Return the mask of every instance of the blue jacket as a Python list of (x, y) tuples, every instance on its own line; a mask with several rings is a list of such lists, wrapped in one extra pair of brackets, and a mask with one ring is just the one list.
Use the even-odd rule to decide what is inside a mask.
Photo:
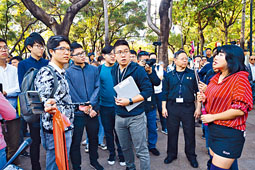
[[(123, 80), (130, 76), (132, 76), (138, 87), (140, 91), (140, 95), (143, 96), (144, 100), (145, 100), (152, 95), (153, 89), (152, 91), (152, 86), (147, 74), (144, 68), (138, 65), (137, 63), (131, 62), (128, 66), (125, 75), (123, 76)], [(115, 105), (115, 110), (116, 114), (123, 117), (134, 116), (141, 114), (145, 111), (144, 106), (145, 108), (144, 102), (143, 102), (135, 108), (129, 112), (127, 111), (125, 107)], [(119, 83), (118, 80), (119, 64), (117, 64), (113, 66), (112, 71), (112, 76), (114, 84), (114, 86), (118, 84)]]
[[(80, 66), (74, 65), (70, 66), (66, 71), (66, 77), (70, 89), (70, 93), (72, 101), (73, 102), (77, 103), (90, 101), (91, 105), (92, 105), (94, 110), (98, 110), (98, 96), (100, 83), (99, 74), (97, 67), (90, 65), (86, 63), (84, 67), (82, 69)], [(76, 111), (79, 112), (81, 111)]]

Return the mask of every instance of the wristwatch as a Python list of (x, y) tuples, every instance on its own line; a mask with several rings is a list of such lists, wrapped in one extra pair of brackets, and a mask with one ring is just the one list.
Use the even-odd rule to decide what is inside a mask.
[(130, 97), (129, 99), (129, 105), (132, 105), (133, 103), (132, 99)]

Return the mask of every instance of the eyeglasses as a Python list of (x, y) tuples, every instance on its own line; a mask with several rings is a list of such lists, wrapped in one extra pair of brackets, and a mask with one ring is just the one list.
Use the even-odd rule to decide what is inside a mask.
[(85, 51), (75, 54), (70, 55), (72, 56), (76, 56), (81, 57), (85, 56)]
[(59, 50), (64, 51), (71, 52), (70, 48), (62, 47), (56, 47), (58, 48), (53, 48), (53, 50)]
[(121, 55), (125, 54), (124, 55), (130, 54), (129, 53), (130, 51), (129, 50), (126, 50), (122, 51), (118, 51), (114, 54)]
[(36, 44), (34, 45), (32, 45), (39, 49), (44, 50), (45, 48), (45, 46)]
[(0, 50), (3, 51), (7, 51), (8, 50), (8, 46), (6, 45), (4, 46), (0, 46)]
[(254, 61), (255, 59), (251, 59), (249, 60)]

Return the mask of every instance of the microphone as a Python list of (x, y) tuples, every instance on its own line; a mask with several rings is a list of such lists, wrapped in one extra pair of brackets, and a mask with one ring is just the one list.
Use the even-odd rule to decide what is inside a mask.
[(23, 142), (20, 146), (16, 152), (11, 158), (5, 165), (1, 170), (3, 170), (17, 158), (22, 151), (32, 143), (32, 139), (30, 138), (28, 138), (24, 141)]

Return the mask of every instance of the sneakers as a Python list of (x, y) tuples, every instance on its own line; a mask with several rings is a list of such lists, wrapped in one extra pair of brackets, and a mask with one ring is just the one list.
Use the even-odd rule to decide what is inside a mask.
[(161, 130), (162, 133), (166, 135), (168, 134), (168, 133), (167, 129), (163, 129), (165, 130)]
[(160, 155), (160, 151), (159, 153), (158, 149), (154, 148), (148, 150), (153, 154), (153, 155), (158, 156)]
[(84, 142), (83, 140), (81, 144), (84, 146), (86, 146), (87, 145), (86, 140), (85, 138)]
[(120, 166), (126, 166), (126, 165), (125, 161), (124, 156), (119, 156), (119, 162)]
[(107, 146), (106, 145), (102, 143), (103, 144), (99, 144), (98, 147), (103, 150), (107, 150)]
[(90, 163), (90, 166), (96, 170), (104, 170), (104, 169), (97, 161), (93, 163)]
[(115, 156), (111, 155), (110, 154), (108, 161), (109, 166), (110, 165), (114, 165), (115, 163)]
[(85, 149), (84, 149), (87, 154), (89, 152), (89, 148), (88, 144), (86, 144)]

